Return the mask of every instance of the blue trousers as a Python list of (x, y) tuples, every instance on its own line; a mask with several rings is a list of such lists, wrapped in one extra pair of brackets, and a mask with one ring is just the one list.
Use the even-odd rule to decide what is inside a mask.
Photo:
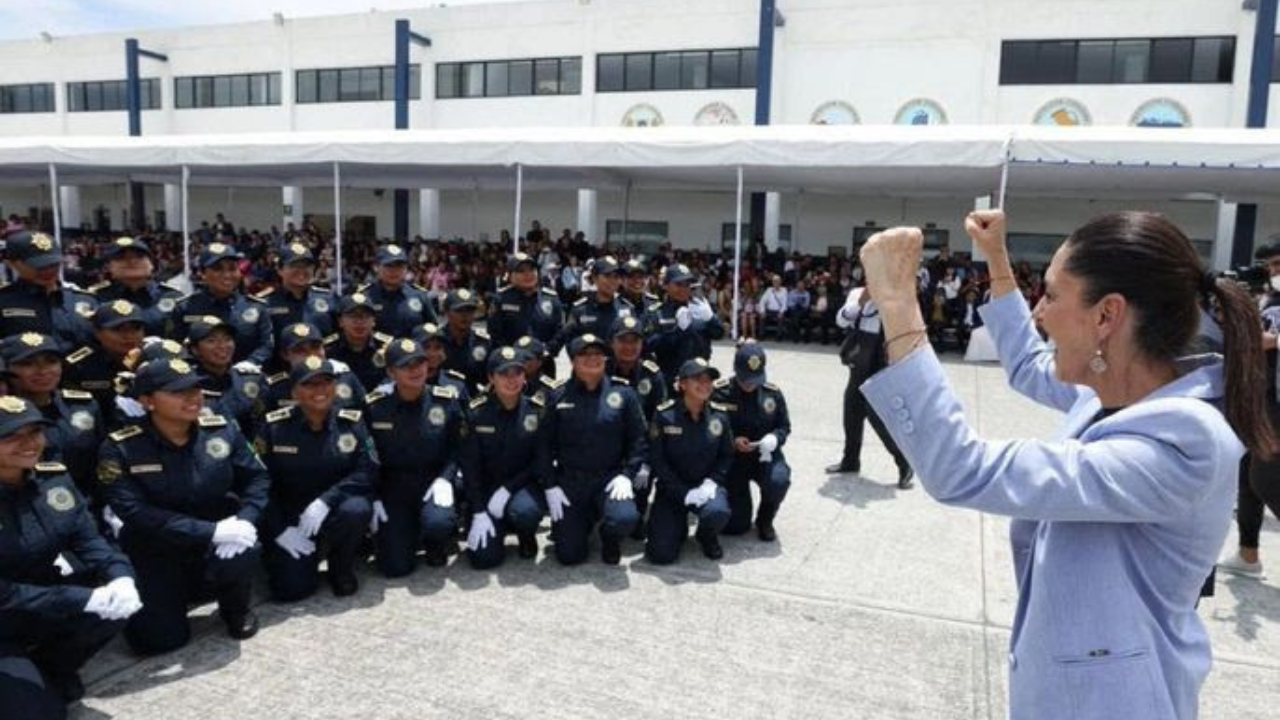
[(725, 535), (740, 535), (750, 530), (752, 523), (753, 501), (749, 483), (754, 482), (760, 487), (761, 501), (756, 520), (772, 522), (789, 490), (791, 482), (791, 468), (780, 452), (775, 452), (771, 463), (760, 463), (756, 453), (737, 454), (726, 481), (731, 516), (723, 531)]
[(43, 720), (61, 719), (66, 716), (65, 704), (54, 688), (47, 686), (41, 673), (52, 676), (67, 676), (77, 671), (124, 627), (124, 621), (108, 621), (91, 614), (83, 613), (60, 617), (26, 611), (0, 611), (0, 719)]
[(585, 486), (567, 483), (562, 485), (572, 505), (565, 508), (563, 518), (552, 524), (552, 537), (555, 543), (555, 556), (562, 565), (573, 565), (583, 563), (588, 556), (590, 535), (598, 523), (601, 540), (607, 542), (619, 542), (633, 531), (640, 519), (634, 500), (617, 501), (609, 499), (606, 490), (607, 480), (602, 480)]
[(724, 488), (720, 487), (713, 498), (699, 507), (684, 504), (682, 500), (678, 501), (667, 498), (659, 491), (651, 508), (645, 554), (650, 562), (660, 565), (671, 564), (678, 560), (682, 547), (688, 535), (688, 513), (694, 513), (698, 519), (696, 535), (700, 542), (716, 539), (730, 518), (730, 509), (728, 495)]
[(505, 558), (505, 538), (508, 533), (514, 533), (518, 536), (530, 536), (535, 534), (545, 512), (536, 495), (530, 488), (522, 488), (509, 499), (502, 518), (495, 522), (495, 536), (489, 540), (486, 546), (469, 552), (470, 563), (473, 568), (479, 570), (494, 568), (502, 564)]
[(351, 576), (354, 572), (357, 554), (372, 513), (371, 503), (366, 497), (354, 496), (346, 499), (330, 511), (315, 539), (317, 551), (296, 560), (273, 541), (285, 527), (284, 521), (271, 522), (268, 537), (263, 538), (270, 590), (272, 599), (278, 602), (294, 602), (308, 597), (316, 592), (319, 582), (319, 566), (321, 559), (327, 557), (330, 577)]
[(375, 541), (378, 569), (387, 577), (399, 577), (409, 574), (416, 566), (418, 551), (425, 547), (442, 552), (453, 541), (457, 516), (455, 507), (444, 508), (433, 501), (422, 501), (430, 482), (413, 483), (397, 482), (382, 489), (381, 496), (388, 518), (379, 528)]

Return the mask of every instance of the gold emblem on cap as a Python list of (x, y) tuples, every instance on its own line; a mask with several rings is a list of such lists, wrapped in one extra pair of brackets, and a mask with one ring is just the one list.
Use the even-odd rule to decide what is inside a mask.
[(750, 370), (754, 372), (759, 370), (762, 364), (761, 356), (753, 355), (747, 359), (747, 365)]
[(299, 255), (307, 254), (308, 252), (307, 248), (300, 243), (293, 243), (290, 247), (291, 251), (296, 254)]
[(210, 244), (208, 248), (209, 252), (215, 254), (221, 254), (227, 251), (227, 246), (224, 244), (219, 242), (215, 242)]
[(206, 315), (201, 318), (201, 322), (207, 325), (212, 326), (216, 326), (222, 323), (221, 318), (211, 315)]
[(529, 347), (532, 343), (532, 338), (529, 336), (523, 336), (517, 340), (517, 346), (522, 347)]
[(182, 353), (182, 345), (175, 341), (170, 339), (166, 339), (162, 341), (162, 346), (165, 351), (176, 355)]
[(323, 362), (319, 357), (313, 356), (308, 356), (304, 362), (307, 369), (312, 370), (319, 370), (322, 366)]
[(172, 370), (179, 374), (185, 375), (191, 373), (191, 367), (187, 362), (179, 358), (174, 358), (169, 361), (169, 365)]
[(387, 247), (388, 254), (393, 255), (397, 255), (401, 254), (401, 250), (398, 246), (392, 245)]
[(432, 335), (437, 334), (439, 330), (437, 325), (433, 323), (425, 323), (422, 327), (424, 332), (428, 335)]
[(504, 347), (501, 351), (501, 355), (503, 359), (508, 360), (513, 360), (516, 356), (515, 350), (509, 347)]
[(118, 315), (125, 316), (131, 314), (133, 311), (133, 304), (125, 300), (117, 300), (111, 304), (111, 309)]
[(589, 333), (582, 336), (583, 344), (587, 344), (594, 343), (598, 342), (598, 338), (593, 334)]
[(625, 327), (630, 328), (634, 328), (637, 324), (637, 320), (633, 317), (629, 316), (624, 319), (623, 323)]
[(416, 348), (414, 341), (410, 339), (402, 339), (400, 343), (401, 350), (406, 353), (413, 352)]
[(134, 245), (136, 241), (131, 237), (121, 237), (116, 240), (115, 244), (120, 247), (130, 247)]
[(43, 252), (50, 252), (54, 247), (54, 242), (50, 237), (42, 233), (33, 234), (31, 241), (32, 246)]
[(352, 295), (351, 298), (354, 303), (361, 304), (366, 304), (367, 300), (366, 296), (362, 293), (357, 292)]
[(30, 347), (37, 347), (42, 344), (44, 339), (41, 334), (33, 332), (22, 333), (20, 338), (22, 343)]
[(17, 414), (26, 410), (26, 402), (20, 398), (12, 396), (2, 396), (0, 399), (0, 410), (13, 414)]
[(468, 300), (471, 298), (471, 294), (469, 290), (465, 288), (458, 290), (458, 298), (462, 300)]
[(293, 334), (298, 337), (307, 337), (309, 334), (309, 327), (304, 324), (299, 324), (294, 326)]

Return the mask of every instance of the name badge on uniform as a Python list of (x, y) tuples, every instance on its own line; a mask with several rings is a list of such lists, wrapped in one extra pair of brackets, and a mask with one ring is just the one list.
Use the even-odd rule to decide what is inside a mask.
[(610, 392), (606, 398), (606, 404), (611, 408), (616, 410), (622, 408), (624, 403), (622, 395), (617, 392)]
[(576, 405), (573, 403), (561, 402), (556, 405), (556, 410), (565, 409), (573, 409)]
[(446, 421), (446, 412), (443, 407), (437, 406), (433, 406), (428, 413), (428, 419), (431, 424), (435, 426), (443, 426)]
[(3, 317), (36, 317), (36, 311), (31, 309), (23, 308), (5, 308), (3, 311)]
[(494, 426), (477, 425), (473, 427), (476, 433), (483, 434), (496, 434), (496, 427)]
[(683, 434), (683, 428), (676, 426), (663, 426), (662, 430), (664, 434), (669, 435), (673, 435), (678, 436)]
[(163, 466), (160, 464), (142, 464), (140, 465), (134, 465), (130, 466), (129, 471), (132, 474), (142, 474), (163, 472)]
[(579, 319), (581, 323), (592, 323), (597, 320), (596, 316), (588, 315), (583, 314)]
[(268, 309), (268, 314), (272, 316), (288, 314), (290, 312), (289, 308), (285, 307), (273, 307)]
[(218, 460), (224, 459), (230, 455), (230, 444), (225, 439), (218, 437), (209, 439), (205, 446), (206, 452), (209, 457)]
[(272, 452), (275, 454), (297, 455), (299, 452), (299, 448), (295, 446), (276, 445), (272, 447)]
[(394, 427), (394, 423), (390, 422), (371, 422), (371, 428), (375, 430), (392, 430)]
[(344, 453), (351, 453), (356, 449), (357, 443), (356, 437), (350, 433), (345, 433), (340, 435), (337, 442), (337, 446), (340, 451)]
[(502, 311), (518, 313), (521, 309), (519, 305), (511, 304), (503, 304), (499, 307)]

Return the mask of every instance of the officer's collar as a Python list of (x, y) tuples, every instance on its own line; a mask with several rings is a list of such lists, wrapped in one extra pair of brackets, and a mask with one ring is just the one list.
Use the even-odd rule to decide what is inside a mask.
[(584, 392), (592, 394), (598, 394), (607, 389), (610, 385), (608, 374), (606, 373), (594, 391), (588, 390), (586, 384), (579, 379), (576, 375), (571, 375), (570, 380), (576, 388)]
[(14, 285), (20, 288), (27, 293), (40, 297), (51, 296), (60, 297), (61, 293), (65, 286), (60, 281), (56, 284), (53, 290), (47, 290), (45, 287), (20, 277), (14, 281)]

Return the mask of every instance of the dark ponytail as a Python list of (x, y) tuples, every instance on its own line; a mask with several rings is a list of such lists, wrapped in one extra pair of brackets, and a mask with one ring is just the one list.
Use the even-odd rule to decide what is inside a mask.
[(1141, 352), (1151, 359), (1171, 363), (1187, 352), (1198, 327), (1202, 295), (1216, 300), (1221, 316), (1225, 378), (1224, 416), (1241, 441), (1255, 456), (1269, 458), (1280, 449), (1267, 410), (1266, 364), (1260, 342), (1262, 327), (1259, 311), (1248, 293), (1233, 282), (1208, 277), (1190, 240), (1170, 220), (1150, 212), (1122, 212), (1096, 218), (1072, 233), (1065, 243), (1071, 248), (1066, 269), (1085, 284), (1085, 302), (1092, 304), (1111, 293), (1122, 295), (1136, 314), (1135, 340)]

